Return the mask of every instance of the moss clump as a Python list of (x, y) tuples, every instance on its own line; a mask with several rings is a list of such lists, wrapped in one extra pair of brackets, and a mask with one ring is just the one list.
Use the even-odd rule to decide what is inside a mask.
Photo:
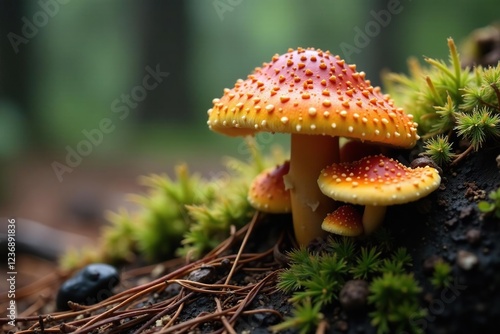
[(439, 261), (435, 264), (432, 276), (430, 280), (432, 285), (437, 289), (445, 288), (450, 286), (454, 278), (451, 276), (452, 268), (450, 264), (443, 261)]
[(370, 285), (370, 294), (368, 298), (370, 304), (376, 309), (369, 314), (372, 319), (372, 324), (377, 327), (377, 334), (394, 332), (398, 333), (408, 329), (412, 333), (423, 333), (422, 329), (415, 325), (415, 320), (424, 317), (426, 314), (425, 310), (420, 307), (419, 300), (419, 295), (422, 290), (418, 285), (412, 274), (395, 274), (391, 272), (386, 272), (380, 277), (375, 278)]
[[(189, 257), (191, 259), (199, 258), (203, 253), (213, 248), (229, 236), (230, 226), (240, 227), (246, 223), (255, 211), (248, 203), (247, 192), (252, 179), (265, 168), (280, 163), (285, 160), (283, 152), (277, 148), (268, 157), (264, 157), (258, 149), (254, 139), (248, 139), (247, 143), (251, 156), (248, 162), (230, 158), (225, 161), (226, 169), (213, 178), (207, 179), (190, 172), (186, 164), (177, 165), (174, 178), (164, 175), (151, 175), (141, 177), (139, 182), (147, 187), (147, 191), (142, 195), (134, 194), (127, 198), (138, 207), (132, 211), (123, 208), (115, 212), (108, 212), (107, 217), (111, 224), (104, 228), (98, 249), (88, 249), (80, 251), (70, 251), (61, 260), (61, 266), (68, 269), (80, 268), (90, 261), (97, 261), (115, 264), (125, 262), (132, 262), (138, 256), (150, 262), (171, 258), (175, 254)], [(85, 253), (85, 257), (78, 256)]]
[[(469, 153), (477, 150), (486, 144), (494, 143), (500, 135), (500, 64), (494, 67), (486, 67), (462, 68), (459, 55), (453, 40), (449, 38), (448, 43), (450, 55), (449, 63), (431, 58), (424, 58), (429, 67), (422, 67), (414, 58), (409, 61), (410, 76), (392, 73), (384, 75), (384, 80), (391, 95), (399, 105), (404, 106), (406, 111), (414, 115), (414, 120), (419, 124), (418, 131), (425, 141), (424, 146), (424, 154), (428, 155), (437, 163), (443, 166), (449, 163), (456, 163), (462, 159)], [(456, 156), (452, 150), (452, 144), (457, 148), (460, 141), (468, 142), (468, 147)]]
[[(324, 251), (320, 252), (311, 252), (304, 248), (294, 250), (289, 253), (290, 267), (280, 273), (277, 286), (281, 290), (292, 295), (291, 300), (296, 306), (292, 316), (278, 326), (279, 329), (294, 328), (301, 330), (313, 328), (322, 316), (321, 310), (337, 301), (339, 293), (346, 281), (353, 279), (365, 279), (369, 284), (370, 295), (368, 301), (374, 309), (370, 314), (373, 325), (377, 326), (379, 333), (388, 333), (394, 329), (407, 330), (418, 332), (404, 315), (410, 314), (414, 320), (425, 315), (420, 306), (417, 296), (421, 290), (414, 278), (408, 271), (412, 261), (410, 256), (405, 248), (399, 248), (394, 251), (390, 251), (376, 246), (377, 240), (384, 240), (389, 243), (390, 239), (386, 231), (382, 230), (371, 237), (362, 244), (350, 238), (334, 236), (329, 238)], [(316, 312), (315, 316), (311, 315), (312, 310)], [(396, 305), (402, 305), (401, 309)]]

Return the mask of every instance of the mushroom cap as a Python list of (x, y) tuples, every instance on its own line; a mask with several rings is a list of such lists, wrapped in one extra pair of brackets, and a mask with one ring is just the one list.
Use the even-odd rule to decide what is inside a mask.
[(232, 136), (251, 135), (261, 131), (318, 135), (342, 136), (408, 148), (413, 147), (419, 138), (416, 132), (417, 124), (412, 121), (412, 115), (405, 114), (403, 109), (395, 107), (389, 96), (382, 94), (379, 87), (373, 87), (369, 80), (365, 80), (365, 73), (356, 71), (356, 66), (348, 64), (338, 56), (316, 49), (307, 49), (299, 48), (295, 50), (289, 49), (287, 54), (273, 56), (272, 60), (255, 69), (245, 80), (239, 79), (232, 89), (225, 88), (223, 97), (213, 99), (213, 107), (208, 110), (208, 125), (211, 130)]
[(322, 224), (322, 229), (328, 232), (340, 235), (353, 237), (361, 235), (364, 231), (362, 221), (362, 215), (358, 212), (354, 206), (350, 205), (343, 205), (336, 209), (333, 213), (329, 213), (324, 220)]
[(289, 173), (289, 161), (286, 161), (284, 164), (265, 170), (254, 178), (250, 187), (248, 195), (248, 199), (252, 207), (262, 212), (275, 213), (287, 213), (291, 211), (291, 204), (290, 191), (286, 189), (283, 177)]
[(365, 157), (355, 162), (337, 163), (333, 164), (322, 170), (318, 179), (319, 187), (324, 194), (336, 200), (354, 204), (377, 206), (386, 206), (411, 202), (426, 196), (439, 187), (441, 179), (437, 170), (429, 166), (412, 169), (391, 158), (379, 155)]

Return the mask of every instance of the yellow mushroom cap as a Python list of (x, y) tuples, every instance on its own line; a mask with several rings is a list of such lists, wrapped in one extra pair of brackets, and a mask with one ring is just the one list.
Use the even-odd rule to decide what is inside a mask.
[(365, 157), (352, 163), (336, 163), (322, 170), (318, 179), (319, 187), (324, 194), (336, 200), (354, 204), (377, 206), (387, 206), (412, 202), (428, 195), (439, 187), (441, 179), (437, 170), (428, 166), (413, 169), (405, 166), (394, 159), (379, 155)]
[(283, 177), (289, 173), (289, 162), (287, 161), (283, 164), (266, 170), (259, 174), (253, 181), (249, 190), (248, 199), (251, 205), (256, 209), (263, 212), (274, 213), (287, 213), (291, 211), (291, 204), (290, 191), (286, 189)]
[(362, 223), (362, 215), (351, 205), (343, 205), (336, 209), (333, 213), (329, 213), (322, 223), (322, 229), (328, 232), (340, 235), (353, 237), (361, 235), (364, 231)]
[(348, 64), (338, 56), (320, 50), (299, 48), (282, 55), (275, 55), (271, 61), (258, 68), (244, 80), (238, 80), (233, 89), (225, 89), (222, 97), (213, 100), (213, 107), (208, 110), (208, 126), (214, 131), (232, 136), (253, 134), (262, 131), (287, 133), (310, 134), (314, 135), (321, 134), (354, 138), (408, 148), (413, 147), (419, 138), (416, 132), (417, 124), (412, 121), (413, 117), (404, 113), (403, 109), (395, 107), (388, 95), (382, 94), (379, 87), (373, 87), (365, 77), (365, 73), (356, 71), (356, 66)]

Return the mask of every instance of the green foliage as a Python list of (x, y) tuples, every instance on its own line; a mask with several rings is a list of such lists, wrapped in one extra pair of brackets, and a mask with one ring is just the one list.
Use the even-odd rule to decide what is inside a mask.
[(252, 180), (261, 170), (254, 164), (250, 164), (234, 159), (228, 159), (226, 162), (227, 172), (222, 174), (217, 180), (212, 180), (210, 183), (213, 188), (214, 194), (213, 200), (190, 204), (186, 206), (188, 215), (194, 222), (189, 227), (182, 242), (183, 247), (178, 250), (178, 255), (188, 255), (193, 258), (198, 258), (205, 252), (211, 249), (217, 245), (228, 236), (228, 232), (231, 225), (238, 227), (243, 226), (250, 218), (254, 210), (249, 204), (247, 200), (247, 196), (248, 188)]
[(478, 150), (486, 140), (488, 138), (494, 139), (500, 135), (500, 130), (498, 127), (500, 120), (500, 116), (497, 114), (491, 114), (486, 107), (478, 109), (473, 109), (472, 113), (461, 112), (458, 116), (457, 120), (457, 124), (455, 127), (459, 136), (461, 136), (469, 141), (475, 150)]
[[(495, 67), (462, 68), (460, 64), (460, 58), (454, 43), (450, 37), (448, 44), (450, 55), (450, 59), (448, 63), (430, 58), (424, 58), (430, 66), (423, 68), (414, 59), (410, 63), (410, 76), (391, 73), (385, 76), (385, 81), (392, 96), (397, 102), (404, 106), (407, 112), (414, 115), (414, 119), (419, 125), (418, 130), (420, 135), (426, 140), (424, 154), (429, 155), (438, 165), (445, 165), (451, 162), (457, 162), (472, 150), (477, 150), (485, 144), (494, 142), (500, 135), (500, 64)], [(463, 155), (455, 155), (452, 151), (452, 143), (464, 140), (470, 142), (470, 149), (466, 150)]]
[(414, 320), (424, 317), (426, 313), (424, 309), (420, 308), (418, 299), (421, 289), (418, 285), (412, 274), (395, 274), (391, 272), (387, 272), (380, 277), (374, 279), (369, 287), (370, 293), (368, 300), (376, 309), (369, 314), (372, 318), (372, 324), (377, 326), (377, 334), (393, 332), (400, 332), (404, 330), (409, 330), (413, 333), (422, 333), (422, 329), (416, 326)]
[(274, 333), (284, 330), (293, 328), (298, 330), (300, 334), (306, 334), (311, 332), (319, 323), (325, 316), (320, 312), (321, 308), (321, 304), (317, 303), (312, 303), (310, 298), (306, 298), (296, 305), (293, 311), (292, 316), (287, 318), (282, 322), (278, 324), (271, 327), (271, 329)]
[(111, 225), (106, 226), (103, 231), (103, 240), (105, 240), (106, 245), (104, 257), (105, 257), (105, 262), (115, 263), (125, 261), (132, 261), (137, 250), (136, 237), (137, 227), (129, 213), (123, 208), (121, 208), (118, 213), (110, 212), (107, 214), (107, 218)]
[[(352, 279), (364, 279), (376, 285), (371, 290), (370, 303), (374, 304), (375, 310), (371, 315), (374, 325), (378, 327), (379, 333), (386, 333), (393, 328), (412, 329), (405, 315), (410, 315), (414, 318), (422, 315), (416, 295), (421, 291), (413, 277), (407, 273), (408, 269), (412, 264), (412, 260), (406, 249), (402, 247), (392, 251), (383, 251), (383, 247), (374, 246), (377, 240), (383, 239), (389, 243), (391, 239), (387, 232), (377, 237), (373, 235), (361, 244), (352, 238), (333, 236), (329, 236), (324, 252), (318, 253), (312, 253), (304, 248), (293, 250), (288, 254), (290, 267), (280, 273), (277, 287), (284, 292), (292, 294), (290, 301), (300, 306), (309, 303), (316, 309), (318, 315), (322, 307), (327, 307), (337, 300), (339, 292), (346, 281)], [(296, 309), (293, 316), (285, 321), (286, 325), (279, 328), (305, 328), (305, 320), (309, 318), (308, 330), (314, 328), (317, 318), (313, 317), (294, 318), (300, 312)], [(401, 309), (390, 305), (399, 305), (401, 302)], [(384, 291), (384, 284), (388, 285)]]
[(380, 272), (385, 273), (401, 274), (405, 273), (408, 267), (412, 266), (412, 260), (406, 249), (407, 248), (400, 247), (393, 253), (391, 257), (383, 260), (380, 266)]
[(482, 213), (489, 214), (494, 214), (496, 218), (500, 218), (500, 188), (497, 189), (497, 190), (490, 192), (488, 196), (491, 201), (492, 199), (492, 202), (486, 201), (480, 201), (478, 204), (478, 208)]
[(441, 261), (439, 261), (435, 264), (433, 273), (430, 281), (432, 285), (436, 288), (444, 288), (449, 287), (452, 282), (453, 279), (451, 275), (452, 269), (452, 267), (447, 262)]
[(211, 184), (202, 179), (198, 174), (191, 175), (186, 165), (178, 165), (175, 170), (176, 178), (172, 179), (165, 175), (154, 175), (143, 177), (139, 181), (150, 190), (144, 195), (133, 195), (128, 198), (140, 206), (141, 210), (135, 218), (137, 226), (136, 237), (137, 246), (140, 253), (145, 255), (148, 260), (155, 260), (164, 259), (172, 255), (187, 230), (194, 222), (189, 216), (186, 205), (203, 203), (214, 199), (214, 191)]
[(329, 236), (327, 243), (327, 250), (331, 253), (336, 254), (339, 258), (344, 259), (346, 263), (351, 264), (355, 259), (355, 249), (356, 245), (352, 237), (338, 236)]
[(362, 247), (360, 256), (357, 257), (356, 264), (351, 270), (351, 272), (353, 275), (354, 279), (367, 279), (372, 275), (379, 270), (381, 262), (380, 257), (380, 253), (377, 248), (378, 247), (373, 247), (369, 249)]
[[(253, 138), (247, 141), (249, 149), (249, 162), (228, 158), (225, 162), (226, 168), (210, 179), (206, 179), (197, 174), (190, 173), (186, 164), (181, 164), (175, 168), (175, 178), (164, 175), (156, 175), (142, 176), (139, 181), (148, 189), (143, 195), (133, 194), (127, 198), (138, 207), (130, 211), (123, 208), (116, 212), (111, 212), (106, 215), (111, 224), (103, 229), (100, 248), (94, 251), (92, 258), (103, 262), (114, 263), (132, 261), (137, 254), (149, 261), (165, 259), (177, 254), (196, 259), (228, 237), (231, 224), (237, 227), (246, 224), (254, 211), (247, 201), (247, 192), (252, 179), (265, 168), (285, 160), (282, 151), (277, 149), (268, 157), (262, 157)], [(66, 261), (63, 257), (62, 262), (69, 266), (79, 267), (74, 255), (69, 254)]]
[(441, 135), (437, 135), (436, 137), (430, 138), (426, 141), (424, 148), (425, 148), (424, 153), (427, 155), (439, 165), (442, 166), (447, 164), (451, 162), (454, 155), (452, 149), (452, 145), (445, 136)]

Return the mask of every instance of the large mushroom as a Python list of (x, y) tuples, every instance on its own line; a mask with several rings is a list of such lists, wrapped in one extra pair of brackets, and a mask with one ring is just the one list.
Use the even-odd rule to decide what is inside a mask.
[(325, 168), (319, 175), (318, 184), (322, 192), (333, 199), (347, 203), (365, 205), (362, 221), (364, 233), (369, 234), (378, 227), (384, 218), (387, 206), (406, 203), (415, 201), (428, 195), (439, 187), (441, 179), (437, 170), (429, 166), (413, 168), (407, 167), (395, 160), (382, 155), (367, 156), (354, 162), (335, 163)]
[(396, 108), (388, 96), (382, 94), (379, 87), (373, 87), (362, 72), (356, 71), (356, 66), (348, 64), (338, 56), (320, 50), (299, 48), (295, 50), (290, 49), (286, 54), (273, 56), (271, 61), (258, 68), (244, 80), (238, 80), (232, 89), (225, 89), (222, 97), (213, 100), (213, 107), (208, 110), (208, 125), (211, 130), (231, 136), (243, 136), (265, 131), (269, 132), (291, 133), (290, 170), (284, 181), (291, 193), (292, 212), (295, 235), (299, 244), (305, 245), (315, 238), (322, 235), (321, 223), (327, 214), (335, 209), (336, 203), (322, 194), (317, 185), (317, 175), (326, 166), (339, 160), (339, 137), (357, 138), (361, 140), (392, 145), (409, 149), (414, 146), (418, 138), (416, 127), (411, 115), (406, 115), (401, 108)]

